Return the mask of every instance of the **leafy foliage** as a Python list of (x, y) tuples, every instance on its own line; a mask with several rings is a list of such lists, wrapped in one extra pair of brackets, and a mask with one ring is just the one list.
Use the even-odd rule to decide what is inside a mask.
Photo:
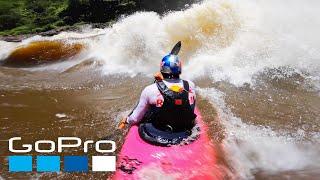
[(155, 11), (161, 13), (171, 9), (179, 8), (183, 8), (185, 3), (189, 3), (193, 0), (115, 0), (0, 0), (0, 35), (14, 35), (47, 31), (58, 27), (84, 23), (104, 23), (112, 21), (124, 14), (130, 14), (138, 10)]
[[(4, 35), (9, 34), (13, 35), (29, 33), (33, 32), (49, 30), (56, 27), (54, 24), (60, 20), (59, 14), (67, 8), (68, 2), (67, 0), (14, 0), (16, 1), (8, 0), (0, 0), (0, 35)], [(65, 25), (64, 23), (59, 25)]]

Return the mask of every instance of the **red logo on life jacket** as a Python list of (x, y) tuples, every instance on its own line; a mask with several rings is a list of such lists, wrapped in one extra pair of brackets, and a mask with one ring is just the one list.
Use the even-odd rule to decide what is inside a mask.
[(182, 99), (175, 99), (175, 105), (182, 105)]
[(157, 99), (156, 103), (156, 107), (162, 107), (163, 103), (163, 100), (161, 99)]

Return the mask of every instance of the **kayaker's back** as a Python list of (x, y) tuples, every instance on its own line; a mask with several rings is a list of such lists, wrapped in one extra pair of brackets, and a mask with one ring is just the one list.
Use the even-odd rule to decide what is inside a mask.
[[(149, 105), (155, 105), (156, 107), (160, 107), (163, 105), (164, 99), (155, 82), (145, 88), (142, 93), (143, 96), (145, 93), (145, 97)], [(183, 83), (181, 79), (171, 79), (167, 80), (162, 80), (169, 89), (183, 88)], [(189, 83), (189, 92), (188, 97), (189, 95), (189, 101), (190, 105), (194, 105), (196, 97), (195, 86), (193, 82), (189, 80), (186, 81)]]
[[(155, 83), (148, 86), (142, 91), (139, 102), (133, 111), (129, 116), (127, 121), (131, 124), (138, 124), (143, 118), (144, 117), (154, 109), (151, 108), (159, 108), (163, 107), (164, 102), (164, 98), (158, 87), (156, 83)], [(183, 80), (179, 79), (170, 79), (166, 80), (163, 80), (164, 84), (170, 89), (172, 90), (176, 90), (182, 88), (183, 88)], [(196, 96), (194, 83), (191, 81), (187, 81), (189, 86), (188, 96), (188, 100), (192, 109), (194, 110)]]

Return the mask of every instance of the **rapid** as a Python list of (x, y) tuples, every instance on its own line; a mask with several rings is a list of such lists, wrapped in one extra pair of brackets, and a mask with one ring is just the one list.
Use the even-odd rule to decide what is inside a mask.
[[(182, 77), (194, 81), (197, 86), (199, 102), (204, 117), (217, 116), (206, 121), (211, 129), (210, 133), (213, 142), (219, 144), (223, 150), (224, 167), (230, 172), (230, 179), (317, 179), (320, 174), (320, 38), (317, 34), (320, 30), (319, 10), (320, 2), (313, 0), (304, 1), (296, 0), (207, 0), (186, 7), (182, 11), (169, 12), (162, 16), (152, 12), (140, 12), (121, 18), (111, 26), (104, 29), (96, 29), (86, 26), (79, 32), (64, 32), (51, 37), (34, 36), (18, 43), (0, 41), (0, 101), (1, 155), (8, 153), (4, 141), (17, 134), (30, 140), (41, 137), (53, 138), (62, 135), (74, 135), (99, 139), (105, 137), (116, 140), (120, 146), (124, 135), (116, 130), (116, 125), (120, 118), (133, 108), (144, 86), (152, 83), (153, 73), (158, 72), (160, 59), (167, 53), (177, 41), (182, 41), (182, 51), (180, 55), (183, 61), (183, 70)], [(37, 58), (44, 59), (50, 63), (24, 66), (19, 66), (6, 63), (9, 59), (16, 61)], [(30, 178), (43, 178), (51, 175), (30, 173)], [(18, 178), (1, 170), (1, 178)], [(62, 173), (57, 175), (60, 179), (68, 179), (71, 175)], [(34, 45), (30, 51), (30, 44), (42, 42), (41, 46)], [(81, 176), (98, 178), (95, 174)], [(49, 47), (57, 47), (55, 52), (50, 51)], [(4, 155), (0, 161), (6, 163)], [(49, 62), (58, 58), (59, 62)], [(51, 42), (60, 42), (52, 46)]]

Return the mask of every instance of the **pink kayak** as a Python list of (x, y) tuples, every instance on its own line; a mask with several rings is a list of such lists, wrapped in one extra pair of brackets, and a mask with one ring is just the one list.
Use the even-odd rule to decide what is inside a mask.
[(213, 145), (210, 141), (207, 134), (208, 128), (204, 123), (198, 109), (194, 110), (197, 115), (196, 122), (200, 128), (199, 137), (194, 141), (186, 145), (175, 145), (166, 147), (151, 145), (140, 138), (138, 131), (138, 126), (132, 126), (129, 131), (121, 150), (118, 156), (117, 169), (112, 179), (122, 180), (155, 179), (190, 179), (194, 180), (199, 179), (199, 180), (210, 179), (214, 180), (217, 179), (223, 179), (223, 174), (219, 169), (217, 162), (217, 153)]

